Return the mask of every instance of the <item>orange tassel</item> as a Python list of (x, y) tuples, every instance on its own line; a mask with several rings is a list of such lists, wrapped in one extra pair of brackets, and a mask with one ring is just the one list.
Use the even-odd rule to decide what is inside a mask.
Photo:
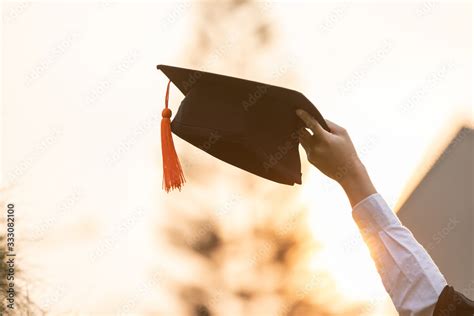
[(171, 81), (169, 81), (167, 87), (165, 99), (165, 108), (162, 112), (161, 131), (162, 156), (163, 162), (163, 188), (168, 192), (172, 189), (181, 189), (185, 181), (184, 175), (174, 146), (171, 130), (171, 120), (170, 120), (172, 113), (168, 107), (169, 93), (170, 85)]

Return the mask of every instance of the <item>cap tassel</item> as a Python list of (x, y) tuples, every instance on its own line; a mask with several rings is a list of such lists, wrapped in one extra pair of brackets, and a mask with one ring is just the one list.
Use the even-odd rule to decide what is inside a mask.
[(163, 188), (168, 192), (172, 189), (181, 189), (185, 181), (184, 175), (174, 146), (171, 130), (171, 119), (172, 111), (168, 108), (169, 92), (171, 80), (169, 81), (167, 87), (165, 99), (165, 108), (162, 112), (161, 129), (162, 158), (163, 160)]

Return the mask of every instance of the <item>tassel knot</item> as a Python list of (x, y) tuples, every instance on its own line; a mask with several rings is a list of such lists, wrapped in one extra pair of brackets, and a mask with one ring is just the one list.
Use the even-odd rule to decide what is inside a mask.
[(162, 117), (165, 118), (169, 118), (167, 119), (171, 118), (172, 114), (172, 111), (168, 108), (164, 108), (166, 109), (163, 109), (162, 113)]

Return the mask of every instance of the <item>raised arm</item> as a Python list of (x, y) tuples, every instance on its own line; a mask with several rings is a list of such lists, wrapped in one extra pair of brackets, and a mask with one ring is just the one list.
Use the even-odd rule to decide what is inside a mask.
[(322, 172), (339, 183), (348, 197), (353, 210), (352, 215), (369, 249), (385, 288), (400, 315), (431, 316), (441, 293), (447, 284), (443, 276), (424, 248), (419, 244), (409, 230), (401, 224), (397, 217), (374, 187), (366, 169), (358, 157), (347, 131), (334, 123), (326, 121), (332, 132), (325, 131), (314, 119), (304, 111), (298, 110), (297, 114), (313, 134), (304, 129), (300, 134), (300, 142), (306, 151), (308, 160)]

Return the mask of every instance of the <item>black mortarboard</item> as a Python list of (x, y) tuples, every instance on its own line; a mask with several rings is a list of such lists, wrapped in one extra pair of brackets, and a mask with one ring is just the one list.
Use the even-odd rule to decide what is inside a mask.
[(212, 73), (163, 65), (157, 66), (185, 96), (174, 118), (170, 124), (171, 112), (168, 108), (169, 82), (166, 95), (166, 107), (163, 111), (162, 136), (164, 179), (163, 185), (167, 191), (173, 188), (180, 188), (185, 179), (174, 148), (170, 130), (176, 135), (219, 159), (264, 178), (288, 185), (301, 184), (301, 167), (298, 146), (298, 134), (305, 125), (296, 115), (296, 109), (303, 109), (317, 120), (323, 128), (329, 131), (327, 124), (315, 106), (301, 93), (293, 90), (252, 81)]

